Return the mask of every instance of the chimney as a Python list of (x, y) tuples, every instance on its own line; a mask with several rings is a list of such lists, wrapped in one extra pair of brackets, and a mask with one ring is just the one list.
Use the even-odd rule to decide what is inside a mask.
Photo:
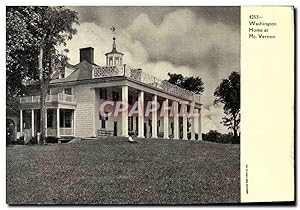
[(88, 48), (82, 48), (78, 49), (80, 50), (80, 62), (84, 61), (85, 60), (90, 63), (93, 64), (94, 62), (94, 48), (90, 47), (86, 47)]

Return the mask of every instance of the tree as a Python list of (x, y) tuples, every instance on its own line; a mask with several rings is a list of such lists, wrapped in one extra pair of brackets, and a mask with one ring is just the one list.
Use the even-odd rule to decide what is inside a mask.
[(181, 74), (179, 74), (173, 73), (175, 74), (168, 73), (169, 78), (170, 77), (167, 81), (178, 86), (182, 88), (193, 92), (197, 94), (201, 94), (204, 90), (204, 83), (203, 83), (201, 78), (199, 77), (185, 77)]
[[(11, 95), (21, 95), (25, 93), (26, 89), (23, 84), (24, 80), (36, 80), (40, 87), (40, 115), (41, 138), (45, 143), (45, 118), (46, 110), (45, 101), (49, 85), (53, 71), (63, 66), (67, 59), (65, 55), (57, 50), (57, 46), (66, 46), (66, 41), (72, 38), (73, 35), (77, 32), (73, 25), (78, 24), (78, 17), (76, 12), (64, 7), (7, 7), (7, 29), (8, 33), (7, 38), (7, 46), (8, 50), (7, 55), (8, 87), (7, 91)], [(20, 76), (17, 80), (13, 78)], [(14, 84), (16, 88), (14, 90)]]
[(34, 46), (35, 42), (33, 34), (29, 30), (27, 26), (31, 17), (27, 14), (30, 14), (32, 9), (31, 7), (7, 7), (6, 12), (6, 77), (7, 83), (6, 88), (6, 94), (7, 98), (6, 103), (7, 112), (14, 113), (18, 111), (18, 102), (17, 97), (26, 94), (26, 89), (23, 83), (24, 79), (33, 79), (34, 72), (37, 68), (35, 60), (37, 60)]
[(214, 102), (216, 104), (220, 103), (224, 104), (224, 111), (227, 116), (223, 118), (223, 122), (222, 123), (230, 129), (232, 129), (234, 136), (235, 140), (237, 140), (240, 121), (240, 76), (238, 72), (232, 72), (228, 78), (229, 79), (223, 79), (219, 86), (215, 89), (214, 96), (216, 96), (216, 98)]

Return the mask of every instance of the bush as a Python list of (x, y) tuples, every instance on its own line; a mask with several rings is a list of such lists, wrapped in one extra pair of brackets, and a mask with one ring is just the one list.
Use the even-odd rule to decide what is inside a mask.
[(240, 139), (239, 136), (236, 140), (232, 134), (222, 134), (215, 130), (210, 130), (208, 133), (204, 134), (203, 135), (203, 139), (204, 141), (208, 141), (217, 143), (221, 143), (225, 144), (232, 143), (238, 144), (240, 143)]

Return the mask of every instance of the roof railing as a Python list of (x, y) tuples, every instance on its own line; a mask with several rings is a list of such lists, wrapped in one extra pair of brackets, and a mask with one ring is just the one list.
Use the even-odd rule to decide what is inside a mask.
[(121, 66), (94, 66), (92, 71), (92, 78), (103, 78), (107, 77), (124, 76), (126, 77), (134, 80), (151, 86), (160, 89), (177, 96), (189, 99), (189, 100), (194, 101), (200, 103), (200, 95), (187, 90), (180, 87), (169, 82), (165, 80), (162, 80), (158, 78), (146, 73), (141, 70), (143, 69), (135, 68), (134, 68), (125, 64)]
[[(46, 97), (46, 102), (75, 102), (75, 95), (71, 95), (60, 93), (56, 93), (58, 94), (48, 94)], [(27, 103), (40, 103), (40, 96), (38, 95), (34, 96), (28, 96), (20, 97), (20, 103), (24, 104)]]

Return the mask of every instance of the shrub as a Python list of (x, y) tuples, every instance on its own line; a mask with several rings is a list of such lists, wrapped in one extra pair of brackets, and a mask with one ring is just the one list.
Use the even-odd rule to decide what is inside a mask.
[(202, 137), (204, 141), (217, 142), (218, 138), (219, 139), (221, 135), (222, 134), (215, 130), (211, 130), (207, 133), (205, 135), (204, 133)]
[(208, 141), (218, 143), (228, 144), (229, 143), (235, 143), (239, 144), (240, 140), (239, 136), (236, 140), (232, 134), (222, 134), (215, 130), (210, 130), (208, 133), (204, 134), (203, 135), (203, 139), (204, 141)]

